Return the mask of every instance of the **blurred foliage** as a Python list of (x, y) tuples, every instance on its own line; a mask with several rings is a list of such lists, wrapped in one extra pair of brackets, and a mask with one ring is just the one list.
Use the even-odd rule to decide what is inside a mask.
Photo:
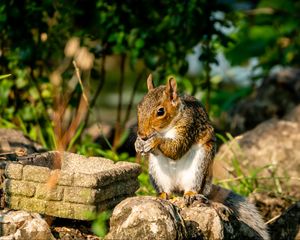
[[(277, 65), (286, 66), (299, 66), (300, 60), (299, 47), (300, 49), (300, 34), (298, 24), (299, 24), (300, 10), (300, 1), (290, 0), (261, 0), (255, 5), (250, 7), (244, 11), (239, 11), (239, 20), (237, 23), (238, 29), (232, 36), (235, 41), (227, 51), (227, 57), (233, 64), (238, 65), (244, 64), (248, 60), (253, 57), (259, 57), (259, 66), (264, 68), (266, 74), (272, 67)], [(241, 1), (244, 2), (249, 3), (249, 1)]]
[(92, 225), (92, 230), (96, 235), (100, 237), (104, 237), (106, 234), (108, 230), (108, 226), (109, 226), (108, 222), (111, 215), (111, 212), (107, 211), (105, 211), (101, 213), (96, 215)]
[[(68, 40), (78, 36), (80, 40), (80, 45), (87, 48), (103, 66), (95, 65), (86, 76), (84, 87), (91, 86), (89, 95), (90, 107), (93, 107), (104, 84), (106, 75), (105, 62), (107, 56), (121, 56), (119, 88), (119, 103), (116, 127), (120, 128), (116, 133), (118, 140), (114, 145), (118, 145), (129, 114), (121, 120), (122, 92), (124, 88), (124, 68), (122, 62), (127, 61), (131, 69), (138, 73), (138, 61), (142, 61), (144, 68), (157, 73), (159, 79), (164, 79), (168, 74), (183, 75), (189, 70), (186, 55), (191, 52), (196, 45), (201, 44), (202, 52), (199, 59), (208, 65), (215, 62), (216, 49), (218, 45), (227, 46), (231, 39), (222, 30), (230, 25), (230, 15), (225, 15), (230, 11), (230, 6), (227, 1), (214, 1), (197, 0), (174, 3), (166, 0), (158, 2), (140, 1), (124, 1), (120, 2), (97, 0), (87, 2), (82, 0), (75, 1), (44, 1), (40, 2), (5, 0), (0, 2), (0, 26), (1, 36), (0, 73), (11, 73), (14, 77), (9, 81), (1, 81), (1, 87), (5, 89), (6, 97), (3, 107), (1, 126), (15, 126), (22, 129), (32, 137), (50, 148), (58, 147), (49, 133), (54, 126), (52, 113), (55, 109), (55, 94), (66, 90), (74, 71), (71, 65), (61, 72), (60, 67), (80, 53), (69, 54), (68, 45)], [(67, 107), (74, 112), (79, 106), (82, 89), (78, 83), (73, 92), (69, 103)], [(53, 87), (50, 77), (58, 72), (63, 80), (59, 89)], [(200, 85), (200, 81), (192, 84), (195, 89)], [(135, 80), (138, 87), (138, 81), (143, 75)], [(90, 110), (86, 118), (88, 122)], [(132, 111), (129, 106), (127, 112)]]

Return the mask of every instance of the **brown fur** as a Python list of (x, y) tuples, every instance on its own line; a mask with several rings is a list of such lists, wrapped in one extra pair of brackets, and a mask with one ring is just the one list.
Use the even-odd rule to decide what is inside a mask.
[[(204, 108), (198, 100), (193, 97), (184, 95), (179, 97), (174, 95), (167, 86), (160, 86), (156, 88), (151, 88), (138, 106), (138, 134), (143, 140), (152, 139), (152, 149), (158, 148), (166, 157), (176, 160), (183, 156), (190, 148), (193, 144), (198, 143), (202, 144), (205, 148), (206, 151), (214, 151), (214, 142), (215, 140), (213, 128), (210, 124), (209, 120)], [(173, 126), (176, 128), (178, 134), (177, 138), (171, 140), (166, 138), (160, 137), (158, 133), (164, 129)], [(165, 109), (166, 113), (163, 117), (157, 117), (156, 114), (157, 110), (162, 107)], [(180, 112), (179, 108), (183, 105), (184, 110)], [(195, 119), (194, 121), (190, 121), (190, 119)]]

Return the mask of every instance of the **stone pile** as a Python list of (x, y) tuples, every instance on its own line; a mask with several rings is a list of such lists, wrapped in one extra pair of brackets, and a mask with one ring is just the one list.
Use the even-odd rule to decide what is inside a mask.
[(5, 171), (6, 178), (4, 183), (4, 187), (6, 202), (9, 208), (14, 209), (20, 209), (58, 217), (85, 220), (90, 219), (91, 213), (98, 212), (111, 208), (127, 197), (133, 196), (139, 185), (137, 178), (140, 173), (141, 169), (138, 164), (125, 162), (119, 162), (115, 163), (107, 159), (96, 157), (86, 157), (72, 153), (52, 151), (35, 155), (32, 159), (27, 157), (24, 161), (12, 162), (7, 165)]
[(7, 211), (0, 211), (0, 240), (30, 240), (34, 239), (43, 240), (56, 240), (52, 234), (48, 224), (39, 214), (35, 213), (29, 213), (25, 211)]

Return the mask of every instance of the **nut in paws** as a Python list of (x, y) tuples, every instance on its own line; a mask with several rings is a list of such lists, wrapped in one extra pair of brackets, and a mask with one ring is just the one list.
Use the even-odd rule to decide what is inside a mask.
[(146, 153), (147, 153), (154, 149), (155, 145), (155, 140), (152, 136), (152, 138), (147, 139), (149, 140), (144, 141), (144, 146), (143, 146), (145, 154)]
[(139, 137), (138, 136), (135, 142), (135, 148), (136, 152), (140, 153), (144, 153), (144, 141)]

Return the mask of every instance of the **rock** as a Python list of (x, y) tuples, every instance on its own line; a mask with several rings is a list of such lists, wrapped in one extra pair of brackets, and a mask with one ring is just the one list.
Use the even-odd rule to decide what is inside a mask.
[(105, 239), (237, 239), (260, 239), (255, 232), (242, 222), (238, 220), (232, 211), (225, 206), (219, 203), (205, 203), (196, 200), (190, 206), (186, 206), (182, 197), (178, 197), (174, 200), (169, 201), (160, 199), (155, 197), (144, 197), (140, 196), (126, 199), (116, 206), (112, 214), (110, 221), (110, 230)]
[(271, 235), (272, 239), (280, 240), (293, 239), (297, 240), (300, 239), (300, 201), (299, 201), (293, 205), (286, 211), (283, 214), (276, 218), (269, 224), (269, 228)]
[(1, 135), (0, 144), (0, 153), (4, 153), (9, 152), (11, 153), (16, 152), (23, 155), (32, 154), (32, 153), (41, 152), (45, 151), (45, 150), (42, 146), (26, 137), (22, 132), (14, 129), (1, 129), (0, 127), (0, 137)]
[(272, 118), (281, 118), (290, 112), (296, 106), (300, 103), (300, 69), (292, 68), (286, 68), (265, 78), (260, 86), (256, 88), (251, 96), (243, 100), (235, 106), (229, 117), (228, 122), (231, 134), (235, 135), (240, 134), (248, 130), (252, 129), (260, 123), (261, 123)]
[(134, 197), (132, 198), (128, 198), (120, 203), (114, 210), (110, 222), (110, 231), (104, 239), (180, 239), (185, 239), (185, 233), (182, 219), (178, 212), (178, 209), (173, 205), (167, 201), (151, 197)]
[(0, 215), (0, 225), (1, 223), (0, 232), (0, 239), (23, 240), (33, 240), (31, 239), (48, 240), (55, 239), (53, 236), (47, 223), (44, 219), (42, 219), (40, 215), (36, 213), (30, 213), (23, 211), (10, 211), (6, 212), (1, 210)]
[(31, 211), (58, 217), (84, 220), (88, 220), (90, 213), (110, 209), (128, 196), (133, 196), (139, 185), (137, 178), (141, 170), (140, 165), (127, 162), (120, 162), (116, 163), (107, 159), (96, 157), (86, 157), (73, 153), (53, 151), (35, 155), (33, 157), (27, 156), (20, 162), (12, 162), (7, 165), (5, 172), (6, 178), (4, 184), (4, 189), (7, 205), (11, 209)]
[(196, 203), (191, 205), (190, 207), (183, 207), (180, 212), (185, 221), (185, 225), (188, 233), (189, 239), (224, 239), (224, 231), (223, 227), (222, 220), (215, 209), (207, 205), (201, 204), (200, 205)]
[(300, 104), (291, 113), (281, 120), (273, 119), (262, 123), (252, 130), (245, 133), (222, 145), (216, 155), (215, 159), (214, 176), (219, 180), (238, 177), (242, 175), (232, 167), (237, 164), (245, 176), (249, 176), (256, 170), (256, 182), (262, 186), (274, 188), (274, 182), (276, 182), (277, 191), (292, 195), (298, 197), (300, 193), (298, 190), (300, 186), (299, 176), (300, 166), (299, 158), (300, 160)]
[[(87, 240), (85, 239), (92, 240), (102, 240), (102, 238), (97, 236), (90, 233), (85, 233), (88, 231), (84, 229), (83, 228), (82, 230), (83, 226), (79, 226), (78, 225), (74, 226), (59, 226), (51, 226), (52, 232), (52, 234), (57, 238), (55, 239), (68, 240), (74, 240), (72, 239), (79, 240)], [(64, 221), (66, 220), (65, 218)]]

